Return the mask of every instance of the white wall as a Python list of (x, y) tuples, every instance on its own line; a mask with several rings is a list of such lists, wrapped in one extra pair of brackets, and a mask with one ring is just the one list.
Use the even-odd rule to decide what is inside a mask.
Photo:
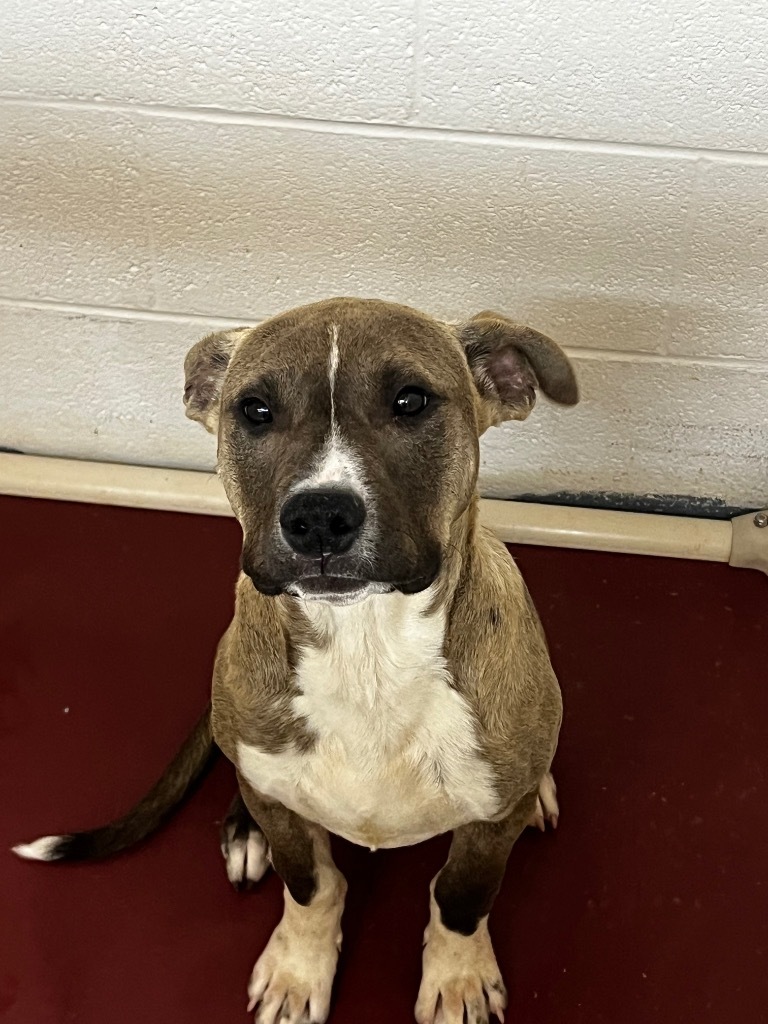
[(550, 332), (572, 351), (583, 384), (584, 404), (572, 413), (541, 407), (528, 423), (497, 430), (485, 445), (483, 490), (495, 496), (562, 491), (679, 494), (756, 507), (768, 500), (768, 25), (763, 0), (382, 0), (197, 0), (4, 0), (0, 46), (0, 180), (4, 190), (0, 230), (0, 445), (32, 452), (202, 468), (213, 464), (213, 441), (182, 416), (181, 366), (186, 347), (213, 324), (248, 322), (295, 304), (335, 294), (378, 295), (454, 318), (493, 305)]

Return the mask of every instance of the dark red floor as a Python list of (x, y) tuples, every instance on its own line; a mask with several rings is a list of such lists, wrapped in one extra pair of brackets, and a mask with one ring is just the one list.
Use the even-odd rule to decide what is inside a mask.
[[(557, 834), (528, 833), (515, 849), (492, 922), (497, 951), (511, 991), (510, 1021), (528, 1024), (646, 1024), (652, 1022), (747, 1024), (768, 1020), (768, 836), (766, 771), (768, 579), (757, 573), (714, 565), (524, 548), (516, 553), (546, 625), (565, 696), (566, 720), (556, 770), (563, 812)], [(238, 527), (230, 520), (0, 498), (0, 652), (0, 848), (47, 833), (96, 824), (126, 808), (158, 774), (205, 704), (214, 647), (230, 615), (239, 542)], [(143, 847), (108, 864), (58, 867), (23, 863), (0, 851), (0, 1017), (9, 1024), (245, 1024), (245, 987), (250, 968), (280, 913), (280, 885), (273, 875), (253, 894), (237, 895), (227, 886), (215, 827), (234, 789), (231, 768), (222, 762), (170, 825)], [(341, 1024), (408, 1024), (419, 981), (421, 933), (427, 917), (427, 886), (446, 850), (445, 840), (374, 855), (339, 842), (336, 857), (351, 883), (332, 1022)]]

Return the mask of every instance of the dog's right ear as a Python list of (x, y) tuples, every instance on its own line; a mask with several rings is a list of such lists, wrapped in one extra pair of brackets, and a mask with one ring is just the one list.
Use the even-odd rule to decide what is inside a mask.
[(234, 351), (252, 328), (244, 327), (209, 334), (200, 340), (187, 354), (184, 365), (185, 373), (184, 401), (187, 417), (201, 423), (211, 433), (217, 433), (219, 417), (219, 405), (224, 377)]

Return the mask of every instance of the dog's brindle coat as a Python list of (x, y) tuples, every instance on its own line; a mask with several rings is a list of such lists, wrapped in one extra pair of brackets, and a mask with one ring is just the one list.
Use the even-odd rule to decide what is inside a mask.
[[(537, 388), (562, 405), (578, 401), (570, 362), (554, 342), (495, 313), (481, 313), (460, 326), (449, 326), (406, 307), (378, 301), (336, 299), (296, 309), (260, 325), (208, 335), (186, 357), (186, 413), (218, 435), (218, 470), (245, 537), (234, 619), (217, 649), (211, 708), (155, 789), (125, 819), (94, 832), (42, 839), (16, 851), (42, 860), (112, 854), (151, 831), (201, 773), (215, 741), (236, 767), (240, 789), (222, 830), (228, 874), (236, 884), (258, 880), (270, 860), (285, 884), (285, 912), (250, 980), (250, 1006), (260, 1024), (327, 1020), (346, 884), (330, 858), (329, 830), (370, 848), (411, 844), (453, 830), (449, 859), (433, 884), (416, 1018), (420, 1022), (481, 1022), (503, 1014), (506, 998), (486, 922), (513, 843), (527, 824), (558, 814), (550, 771), (561, 719), (561, 699), (539, 621), (518, 570), (499, 541), (477, 523), (478, 438), (489, 426), (530, 414)], [(345, 535), (344, 544), (321, 532), (309, 542), (290, 533), (315, 528), (311, 508), (317, 492), (334, 507), (322, 522)], [(310, 520), (286, 520), (296, 496), (310, 499)], [(345, 518), (351, 500), (365, 520), (353, 530)]]

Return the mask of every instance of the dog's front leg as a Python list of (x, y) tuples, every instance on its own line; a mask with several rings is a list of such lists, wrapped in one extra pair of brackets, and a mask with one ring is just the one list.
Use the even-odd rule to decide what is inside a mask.
[(423, 973), (415, 1013), (418, 1024), (486, 1024), (493, 1013), (503, 1022), (507, 997), (488, 931), (488, 916), (502, 881), (508, 857), (514, 843), (529, 822), (536, 806), (537, 794), (535, 790), (522, 799), (506, 819), (493, 823), (474, 823), (455, 830), (447, 863), (432, 883), (429, 922), (424, 936)]
[(332, 860), (328, 832), (306, 821), (280, 804), (264, 800), (241, 778), (240, 783), (244, 804), (267, 838), (273, 867), (284, 883), (284, 914), (254, 968), (249, 985), (249, 1010), (255, 1010), (255, 1024), (323, 1024), (328, 1018), (332, 987), (341, 941), (341, 921), (347, 884)]

